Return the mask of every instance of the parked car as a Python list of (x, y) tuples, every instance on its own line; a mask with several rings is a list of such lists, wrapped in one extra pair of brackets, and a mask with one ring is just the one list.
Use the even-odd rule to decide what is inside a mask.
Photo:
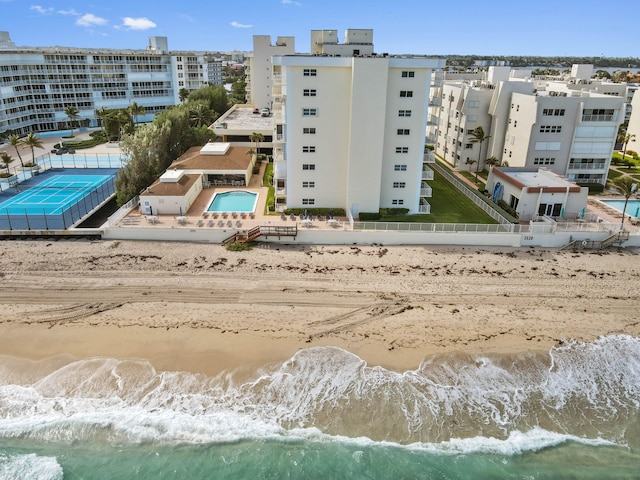
[(268, 108), (263, 108), (260, 112), (262, 117), (266, 117), (270, 116), (270, 109)]

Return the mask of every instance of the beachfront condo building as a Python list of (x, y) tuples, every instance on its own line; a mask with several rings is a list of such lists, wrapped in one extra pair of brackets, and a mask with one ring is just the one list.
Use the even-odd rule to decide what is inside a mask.
[(0, 132), (11, 131), (20, 135), (32, 132), (48, 131), (69, 128), (70, 121), (65, 112), (65, 107), (72, 106), (78, 108), (80, 125), (98, 126), (96, 111), (104, 107), (108, 109), (125, 108), (134, 102), (144, 107), (147, 113), (139, 118), (140, 122), (150, 121), (159, 112), (179, 103), (179, 91), (183, 88), (193, 90), (209, 83), (222, 82), (222, 63), (217, 55), (200, 52), (169, 52), (167, 37), (150, 37), (148, 49), (144, 50), (124, 50), (57, 47), (18, 47), (11, 40), (8, 32), (0, 32)]
[(274, 172), (277, 206), (290, 208), (339, 207), (351, 212), (355, 218), (362, 212), (377, 212), (382, 208), (406, 208), (411, 213), (429, 213), (431, 190), (426, 181), (433, 178), (433, 172), (425, 164), (434, 157), (425, 151), (425, 134), (431, 70), (444, 67), (444, 60), (408, 55), (399, 56), (373, 53), (373, 30), (348, 30), (343, 44), (337, 43), (335, 30), (311, 32), (312, 54), (300, 55), (282, 55), (273, 57)]
[(274, 44), (271, 43), (271, 37), (267, 35), (255, 35), (253, 38), (253, 52), (247, 55), (245, 62), (245, 71), (246, 93), (248, 103), (260, 109), (273, 107), (272, 92), (274, 81), (273, 74), (272, 57), (276, 55), (290, 55), (295, 53), (295, 41), (294, 37), (279, 36)]
[[(574, 66), (571, 76), (564, 78), (532, 78), (522, 71), (515, 71), (508, 67), (489, 67), (487, 72), (470, 73), (465, 76), (441, 74), (434, 81), (435, 88), (430, 101), (430, 112), (427, 137), (438, 155), (459, 170), (474, 171), (485, 167), (486, 159), (494, 157), (496, 163), (516, 167), (543, 167), (580, 184), (605, 184), (619, 126), (625, 119), (627, 91), (626, 85), (592, 80), (590, 66)], [(482, 126), (486, 139), (482, 142), (473, 141), (472, 133), (478, 126)]]

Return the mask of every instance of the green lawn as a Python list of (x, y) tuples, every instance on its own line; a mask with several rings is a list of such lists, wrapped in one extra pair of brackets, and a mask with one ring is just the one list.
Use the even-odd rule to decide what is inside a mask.
[(618, 171), (610, 168), (607, 177), (607, 178), (612, 180), (623, 175), (623, 174)]
[(436, 171), (434, 171), (434, 180), (428, 182), (433, 191), (433, 197), (428, 199), (431, 206), (431, 214), (424, 214), (390, 217), (386, 217), (380, 221), (391, 222), (395, 221), (410, 222), (437, 223), (462, 223), (485, 224), (493, 224), (498, 223), (478, 207), (461, 192), (452, 185)]
[[(467, 179), (475, 184), (475, 172), (460, 171), (462, 172), (458, 172)], [(485, 184), (481, 175), (478, 175), (478, 182), (476, 185), (479, 190), (484, 190), (485, 188)]]

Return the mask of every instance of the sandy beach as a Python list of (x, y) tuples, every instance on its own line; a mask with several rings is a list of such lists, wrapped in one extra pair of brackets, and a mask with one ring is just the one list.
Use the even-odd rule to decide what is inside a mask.
[(206, 374), (282, 361), (304, 348), (330, 345), (348, 350), (372, 364), (400, 371), (413, 369), (431, 355), (455, 353), (480, 354), (543, 351), (572, 339), (590, 341), (604, 335), (624, 333), (640, 337), (639, 252), (633, 249), (578, 253), (536, 248), (523, 249), (454, 247), (314, 246), (259, 245), (251, 251), (231, 252), (218, 245), (154, 242), (150, 241), (3, 241), (0, 257), (0, 354), (22, 361), (43, 360), (42, 369), (54, 369), (73, 359), (98, 356), (149, 359), (158, 370), (182, 370)]

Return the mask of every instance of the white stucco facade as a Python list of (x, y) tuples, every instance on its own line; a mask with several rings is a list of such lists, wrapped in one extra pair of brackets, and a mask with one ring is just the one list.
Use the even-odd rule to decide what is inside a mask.
[(282, 98), (274, 110), (276, 130), (274, 154), (278, 198), (291, 208), (314, 207), (348, 209), (356, 216), (361, 212), (377, 212), (381, 208), (407, 208), (412, 213), (419, 213), (421, 203), (426, 204), (425, 193), (429, 186), (423, 184), (424, 134), (426, 128), (429, 81), (432, 68), (444, 67), (444, 60), (420, 57), (360, 56), (345, 57), (298, 55), (274, 57), (274, 66), (281, 83)]
[(253, 35), (253, 53), (248, 59), (248, 67), (246, 71), (246, 79), (247, 85), (246, 89), (248, 102), (258, 108), (272, 108), (272, 90), (274, 82), (272, 60), (272, 56), (277, 55), (289, 55), (295, 53), (295, 41), (294, 37), (281, 36), (277, 37), (275, 45), (271, 43), (271, 37), (268, 35)]

